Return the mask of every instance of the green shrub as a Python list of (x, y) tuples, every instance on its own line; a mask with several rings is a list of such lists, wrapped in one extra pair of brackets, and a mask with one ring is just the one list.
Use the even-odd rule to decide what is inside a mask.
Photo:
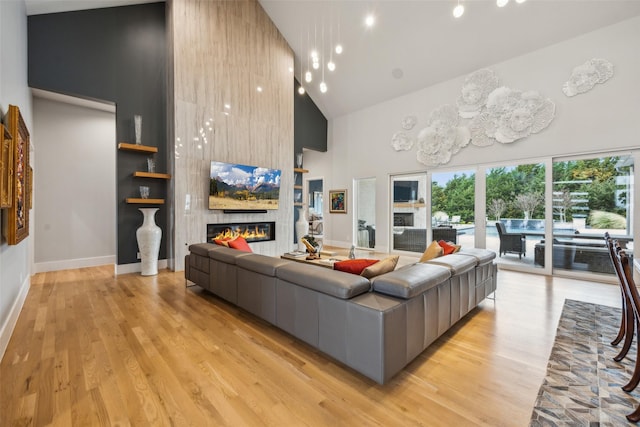
[(592, 228), (599, 229), (626, 229), (627, 225), (627, 222), (625, 217), (615, 213), (596, 210), (591, 211), (589, 221)]

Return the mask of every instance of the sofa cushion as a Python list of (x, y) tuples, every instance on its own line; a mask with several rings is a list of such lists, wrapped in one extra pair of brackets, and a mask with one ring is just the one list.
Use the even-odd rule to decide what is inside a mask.
[(216, 248), (218, 249), (209, 251), (209, 258), (229, 264), (235, 265), (238, 258), (249, 255), (249, 253), (233, 249), (220, 246)]
[(379, 260), (373, 259), (347, 259), (349, 260), (338, 261), (333, 264), (334, 270), (360, 275), (364, 269), (374, 264), (379, 262)]
[(393, 271), (396, 267), (400, 256), (391, 256), (386, 258), (379, 262), (367, 267), (361, 272), (361, 276), (370, 279), (379, 275), (387, 273)]
[(304, 263), (292, 262), (277, 268), (276, 275), (279, 279), (330, 295), (342, 299), (349, 299), (357, 295), (368, 292), (370, 288), (370, 281), (361, 276), (328, 269), (324, 267), (310, 265)]
[(463, 255), (472, 256), (476, 258), (478, 265), (482, 265), (491, 262), (496, 257), (496, 253), (490, 250), (477, 248), (465, 248), (458, 252), (458, 254)]
[(246, 252), (252, 253), (252, 250), (248, 244), (248, 243), (243, 237), (239, 236), (234, 239), (227, 241), (228, 247), (234, 249), (235, 249)]
[(236, 266), (267, 276), (275, 277), (276, 270), (279, 266), (292, 262), (287, 260), (277, 258), (258, 254), (249, 254), (236, 259)]
[(449, 269), (444, 267), (425, 263), (417, 263), (415, 264), (406, 266), (392, 272), (382, 275), (376, 277), (371, 280), (371, 284), (373, 291), (380, 293), (405, 299), (409, 299), (424, 292), (433, 287), (447, 280), (451, 277), (451, 273)]
[(443, 248), (436, 241), (432, 241), (432, 242), (426, 249), (419, 261), (419, 262), (423, 262), (442, 256), (444, 252)]
[(208, 252), (213, 249), (218, 249), (218, 247), (212, 244), (208, 243), (200, 243), (196, 244), (193, 244), (189, 246), (189, 251), (192, 253), (203, 256), (207, 257), (208, 256)]
[(451, 274), (454, 275), (460, 274), (469, 270), (473, 268), (477, 265), (477, 260), (473, 257), (466, 255), (454, 254), (449, 255), (445, 256), (439, 258), (430, 260), (427, 263), (441, 266), (449, 268), (451, 270)]

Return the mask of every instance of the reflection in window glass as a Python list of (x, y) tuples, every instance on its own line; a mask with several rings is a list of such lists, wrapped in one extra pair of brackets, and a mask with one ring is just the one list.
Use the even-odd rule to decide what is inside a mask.
[(425, 199), (427, 192), (427, 177), (425, 173), (416, 174), (398, 175), (391, 177), (391, 194), (393, 210), (392, 237), (392, 249), (397, 250), (421, 253), (425, 251), (427, 240), (427, 213)]

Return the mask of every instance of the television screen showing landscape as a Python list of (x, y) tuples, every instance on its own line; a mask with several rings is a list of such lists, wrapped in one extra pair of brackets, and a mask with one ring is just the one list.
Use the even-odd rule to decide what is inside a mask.
[(281, 170), (252, 166), (212, 161), (210, 173), (209, 209), (242, 210), (255, 210), (278, 209)]

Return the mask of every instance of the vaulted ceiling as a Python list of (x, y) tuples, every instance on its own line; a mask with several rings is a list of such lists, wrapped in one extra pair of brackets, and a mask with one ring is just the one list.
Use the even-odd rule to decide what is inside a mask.
[[(512, 0), (504, 8), (497, 8), (495, 0), (459, 0), (466, 8), (464, 15), (458, 20), (451, 15), (457, 0), (334, 0), (258, 0), (295, 52), (295, 76), (304, 83), (303, 73), (307, 70), (309, 53), (314, 44), (324, 55), (324, 78), (321, 70), (314, 71), (313, 82), (305, 85), (308, 93), (327, 117), (332, 118), (445, 81), (500, 62), (580, 35), (584, 33), (640, 15), (640, 0), (529, 0), (519, 4)], [(142, 0), (26, 0), (28, 13), (32, 14), (150, 2)], [(330, 54), (330, 46), (339, 40), (345, 49), (341, 55)], [(585, 52), (585, 60), (595, 57), (607, 57), (607, 52)], [(375, 17), (375, 25), (366, 28), (363, 21), (369, 13)], [(325, 67), (330, 58), (337, 68), (332, 72)], [(319, 84), (325, 78), (327, 93), (320, 93)]]

